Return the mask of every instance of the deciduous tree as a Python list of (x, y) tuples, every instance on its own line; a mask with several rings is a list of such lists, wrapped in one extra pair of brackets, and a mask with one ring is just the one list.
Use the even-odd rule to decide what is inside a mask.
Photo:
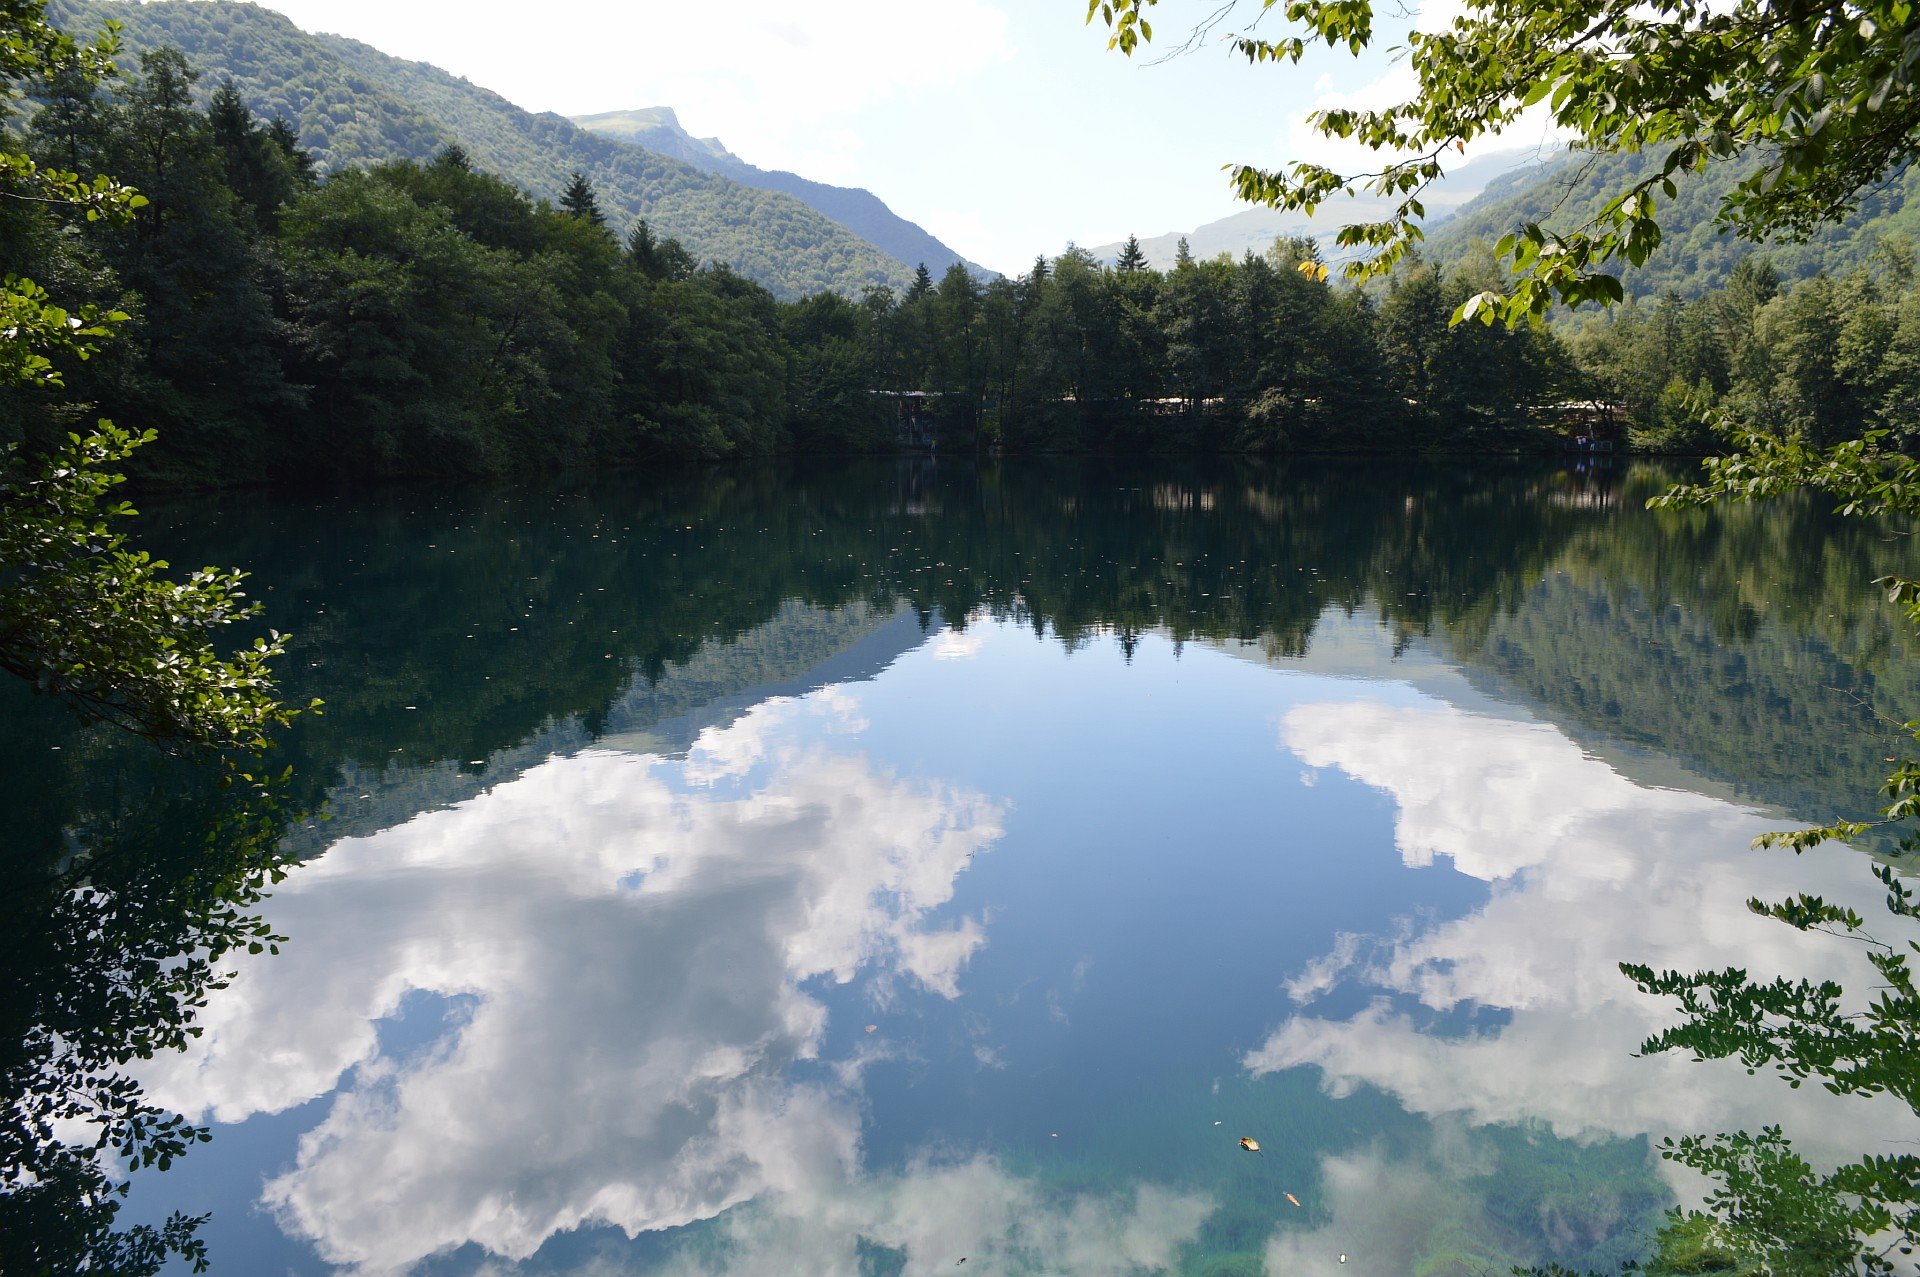
[[(1272, 169), (1250, 162), (1233, 168), (1233, 183), (1243, 198), (1308, 213), (1344, 192), (1368, 193), (1390, 202), (1386, 217), (1341, 231), (1341, 245), (1367, 251), (1348, 269), (1359, 275), (1388, 271), (1420, 241), (1424, 191), (1441, 176), (1443, 158), (1539, 109), (1581, 149), (1597, 152), (1656, 150), (1661, 162), (1619, 189), (1581, 226), (1553, 233), (1532, 222), (1501, 241), (1498, 252), (1517, 274), (1502, 291), (1475, 294), (1458, 313), (1491, 322), (1539, 317), (1556, 303), (1618, 300), (1623, 292), (1613, 270), (1642, 263), (1661, 239), (1660, 202), (1677, 196), (1678, 185), (1715, 162), (1734, 161), (1749, 171), (1719, 204), (1722, 223), (1750, 237), (1798, 233), (1848, 212), (1870, 186), (1920, 155), (1920, 77), (1914, 57), (1920, 17), (1908, 0), (1873, 0), (1821, 7), (1776, 0), (1468, 0), (1444, 27), (1408, 33), (1404, 51), (1417, 85), (1407, 99), (1374, 109), (1332, 107), (1312, 112), (1307, 123), (1326, 137), (1360, 145), (1380, 156), (1379, 167), (1353, 174), (1303, 160)], [(1255, 0), (1194, 11), (1210, 30), (1244, 16), (1228, 44), (1253, 63), (1297, 63), (1315, 44), (1359, 54), (1379, 42), (1381, 13), (1371, 0)], [(1111, 47), (1130, 55), (1153, 38), (1151, 15), (1160, 0), (1089, 0), (1088, 19), (1106, 23)], [(1254, 25), (1268, 15), (1286, 19), (1285, 31)]]

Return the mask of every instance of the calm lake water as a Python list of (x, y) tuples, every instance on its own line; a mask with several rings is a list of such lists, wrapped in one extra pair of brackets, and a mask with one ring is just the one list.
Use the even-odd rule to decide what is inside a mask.
[[(1668, 474), (1470, 466), (938, 462), (725, 469), (534, 496), (401, 495), (290, 503), (246, 497), (166, 508), (152, 537), (183, 563), (238, 562), (292, 643), (285, 690), (330, 703), (288, 739), (291, 872), (261, 907), (283, 951), (239, 956), (186, 1045), (133, 1068), (150, 1097), (214, 1133), (169, 1171), (136, 1174), (125, 1221), (204, 1211), (216, 1274), (952, 1273), (1494, 1274), (1528, 1262), (1607, 1270), (1642, 1254), (1663, 1212), (1697, 1190), (1657, 1157), (1660, 1137), (1783, 1122), (1808, 1151), (1839, 1157), (1920, 1138), (1905, 1108), (1801, 1093), (1731, 1067), (1634, 1054), (1670, 1013), (1619, 975), (1620, 961), (1865, 979), (1858, 952), (1750, 916), (1746, 900), (1810, 889), (1867, 908), (1871, 847), (1791, 857), (1747, 850), (1761, 830), (1870, 808), (1896, 722), (1920, 712), (1920, 667), (1869, 580), (1914, 561), (1910, 544), (1799, 504), (1657, 516), (1641, 508)], [(191, 847), (208, 785), (8, 689), (0, 708), (16, 881), (105, 837)], [(25, 944), (7, 1031), (27, 1030), (57, 962)]]

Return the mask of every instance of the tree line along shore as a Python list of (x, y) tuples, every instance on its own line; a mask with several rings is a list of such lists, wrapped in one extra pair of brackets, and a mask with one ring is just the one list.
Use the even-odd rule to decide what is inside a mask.
[(477, 169), (461, 151), (321, 175), (285, 120), (257, 120), (230, 82), (203, 96), (185, 56), (160, 48), (104, 86), (73, 76), (49, 83), (20, 140), (42, 166), (115, 174), (149, 201), (128, 226), (86, 219), (83, 210), (23, 202), (0, 206), (0, 268), (72, 301), (126, 313), (119, 339), (66, 371), (65, 385), (8, 389), (0, 403), (5, 438), (35, 449), (106, 416), (159, 434), (133, 463), (142, 480), (172, 486), (484, 476), (789, 452), (975, 451), (1500, 451), (1600, 445), (1697, 452), (1713, 446), (1698, 409), (1711, 403), (1745, 424), (1838, 438), (1868, 422), (1902, 430), (1920, 396), (1920, 304), (1911, 245), (1889, 239), (1867, 269), (1786, 287), (1757, 256), (1709, 295), (1626, 305), (1586, 323), (1498, 329), (1450, 322), (1464, 299), (1500, 282), (1491, 252), (1471, 252), (1445, 272), (1416, 259), (1366, 291), (1341, 282), (1310, 239), (1280, 240), (1267, 252), (1150, 267), (1134, 242), (1109, 264), (1076, 247), (1013, 278), (920, 270), (909, 288), (820, 293), (788, 303), (723, 263), (703, 263), (646, 224), (611, 227), (583, 178), (553, 205)]

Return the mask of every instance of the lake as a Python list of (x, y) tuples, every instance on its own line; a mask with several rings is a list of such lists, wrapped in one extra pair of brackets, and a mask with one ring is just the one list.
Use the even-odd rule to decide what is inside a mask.
[[(291, 644), (281, 667), (289, 698), (325, 697), (272, 761), (291, 768), (271, 829), (289, 870), (257, 910), (285, 943), (234, 958), (186, 1037), (129, 1068), (152, 1101), (212, 1128), (171, 1170), (136, 1173), (123, 1223), (201, 1212), (216, 1274), (908, 1273), (1493, 1274), (1536, 1262), (1607, 1271), (1642, 1255), (1665, 1210), (1700, 1190), (1657, 1155), (1662, 1137), (1784, 1123), (1809, 1152), (1838, 1159), (1920, 1138), (1904, 1106), (1810, 1094), (1725, 1064), (1635, 1053), (1674, 1013), (1621, 976), (1619, 962), (1866, 980), (1857, 949), (1752, 916), (1745, 901), (1806, 890), (1873, 907), (1872, 845), (1793, 856), (1748, 850), (1760, 831), (1870, 810), (1901, 720), (1920, 712), (1913, 644), (1869, 581), (1916, 563), (1909, 543), (1804, 502), (1670, 514), (1643, 509), (1677, 471), (1452, 463), (939, 461), (727, 467), (535, 493), (224, 499), (157, 507), (149, 538), (179, 563), (239, 563)], [(9, 687), (1, 703), (16, 884), (109, 844), (182, 865), (226, 833), (210, 769), (164, 763)], [(66, 897), (22, 891), (15, 899), (7, 1033), (30, 1036), (58, 1013), (112, 1036), (186, 943), (172, 916), (75, 941)], [(84, 974), (112, 969), (136, 988), (94, 990)]]

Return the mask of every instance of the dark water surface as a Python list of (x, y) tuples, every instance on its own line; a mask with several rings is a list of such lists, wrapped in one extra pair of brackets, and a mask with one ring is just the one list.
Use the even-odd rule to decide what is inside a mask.
[[(1618, 974), (1620, 960), (1860, 979), (1858, 953), (1748, 915), (1747, 898), (1807, 889), (1858, 904), (1878, 899), (1863, 850), (1784, 858), (1746, 850), (1760, 830), (1869, 809), (1896, 721), (1920, 712), (1920, 669), (1869, 580), (1913, 561), (1909, 543), (1798, 504), (1657, 516), (1640, 508), (1667, 475), (1440, 466), (941, 463), (729, 469), (538, 496), (414, 495), (303, 503), (239, 497), (166, 509), (154, 538), (183, 562), (239, 562), (293, 642), (284, 665), (289, 696), (329, 702), (284, 747), (294, 868), (262, 907), (283, 951), (239, 956), (186, 1043), (132, 1069), (153, 1100), (211, 1125), (214, 1137), (168, 1171), (136, 1174), (126, 1220), (203, 1211), (216, 1274), (951, 1273), (966, 1273), (1483, 1274), (1538, 1261), (1604, 1269), (1640, 1255), (1665, 1209), (1696, 1191), (1652, 1151), (1661, 1136), (1784, 1123), (1809, 1151), (1839, 1156), (1918, 1137), (1905, 1110), (1797, 1093), (1734, 1068), (1633, 1055), (1669, 1013)], [(178, 857), (202, 835), (204, 784), (7, 689), (0, 750), (14, 785), (2, 822), (18, 883), (112, 838)], [(5, 1031), (26, 1034), (75, 963), (57, 926), (18, 916)]]

